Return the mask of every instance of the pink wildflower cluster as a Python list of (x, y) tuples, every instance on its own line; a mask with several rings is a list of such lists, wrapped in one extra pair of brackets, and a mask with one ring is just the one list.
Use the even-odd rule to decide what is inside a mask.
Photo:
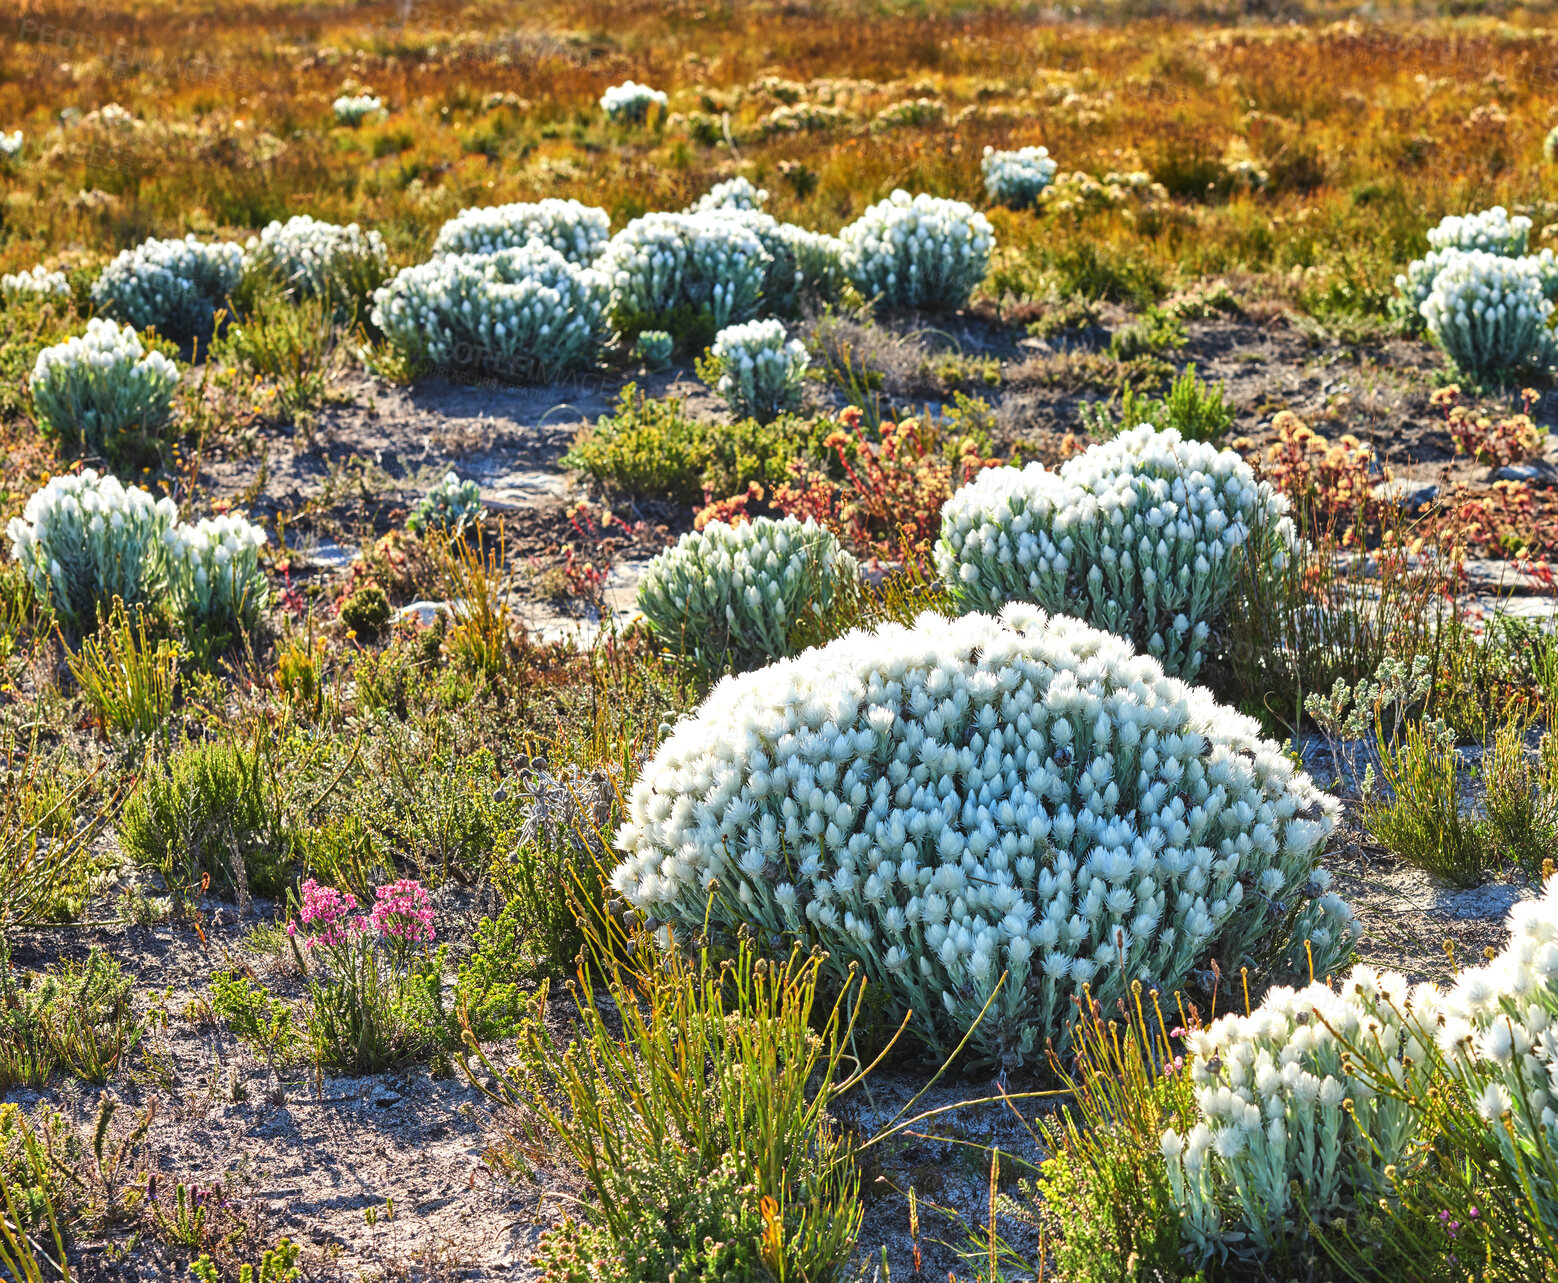
[(387, 938), (400, 939), (412, 943), (431, 942), (434, 938), (434, 913), (428, 893), (416, 880), (405, 879), (376, 889), (376, 903), (371, 911), (370, 920), (374, 928)]
[[(316, 946), (335, 947), (344, 944), (351, 936), (364, 928), (364, 918), (356, 912), (358, 906), (355, 897), (308, 879), (302, 884), (302, 903), (299, 915), (301, 923), (308, 933), (304, 941), (305, 947), (312, 948)], [(288, 922), (287, 929), (289, 936), (296, 936), (298, 923)]]

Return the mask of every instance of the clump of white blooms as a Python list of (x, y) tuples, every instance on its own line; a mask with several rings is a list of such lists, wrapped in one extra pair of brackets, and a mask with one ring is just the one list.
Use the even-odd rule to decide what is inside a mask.
[(619, 317), (662, 318), (681, 308), (707, 312), (718, 329), (756, 316), (761, 303), (765, 278), (772, 261), (760, 238), (736, 216), (714, 212), (692, 214), (652, 213), (634, 220), (610, 240), (600, 265), (611, 284), (613, 308)]
[(296, 296), (328, 296), (346, 265), (359, 262), (373, 263), (382, 271), (388, 262), (385, 244), (378, 231), (365, 231), (355, 223), (342, 226), (299, 214), (284, 222), (271, 221), (257, 237), (251, 237), (245, 248), (245, 267), (272, 271)]
[(379, 97), (369, 94), (343, 94), (335, 99), (332, 105), (334, 116), (337, 123), (355, 127), (368, 117), (379, 112), (383, 105)]
[(782, 322), (768, 318), (720, 329), (711, 348), (706, 378), (738, 419), (753, 418), (765, 424), (784, 412), (800, 408), (805, 375), (810, 362), (804, 344), (789, 338)]
[(1403, 977), (1359, 965), (1338, 990), (1320, 981), (1301, 989), (1274, 987), (1253, 1014), (1226, 1016), (1187, 1036), (1199, 1119), (1182, 1131), (1166, 1130), (1159, 1142), (1192, 1261), (1200, 1264), (1234, 1249), (1262, 1260), (1287, 1259), (1310, 1239), (1310, 1225), (1354, 1212), (1359, 1198), (1375, 1199), (1392, 1192), (1385, 1171), (1420, 1140), (1419, 1110), (1397, 1095), (1378, 1091), (1353, 1063), (1348, 1047), (1367, 1045), (1389, 1064), (1396, 1083), (1404, 1081), (1407, 1063), (1422, 1063), (1425, 1049), (1406, 1017), (1413, 998)]
[(669, 367), (674, 349), (674, 337), (664, 330), (643, 330), (636, 338), (633, 351), (634, 358), (651, 370), (661, 370)]
[(949, 310), (963, 306), (985, 275), (994, 243), (993, 230), (984, 215), (966, 203), (922, 194), (912, 197), (898, 189), (887, 199), (877, 203), (841, 231), (844, 272), (864, 296), (880, 298), (886, 306)]
[(1543, 276), (1536, 258), (1507, 258), (1484, 250), (1452, 252), (1449, 262), (1435, 276), (1431, 292), (1420, 308), (1430, 334), (1463, 372), (1484, 377), (1533, 365), (1545, 365), (1553, 359), (1553, 345), (1547, 322), (1554, 305), (1545, 295)]
[(922, 615), (912, 627), (885, 624), (719, 684), (695, 715), (678, 722), (638, 779), (616, 845), (625, 854), (611, 881), (618, 892), (658, 919), (700, 926), (715, 883), (711, 922), (724, 930), (747, 924), (782, 937), (808, 931), (840, 970), (855, 960), (900, 1013), (911, 1007), (927, 1042), (955, 1045), (995, 994), (971, 1041), (981, 1055), (1004, 1065), (1033, 1060), (1050, 1036), (1062, 1043), (1071, 1000), (1086, 986), (1107, 1012), (1137, 979), (1171, 991), (1212, 954), (1230, 971), (1258, 950), (1272, 949), (1291, 966), (1309, 942), (1321, 971), (1336, 969), (1355, 939), (1351, 916), (1316, 867), (1322, 846), (1338, 810), (1248, 719), (1177, 679), (1117, 636), (1016, 603), (998, 617)]
[(1200, 670), (1211, 629), (1220, 622), (1244, 557), (1253, 557), (1258, 566), (1279, 566), (1293, 535), (1286, 500), (1267, 483), (1257, 481), (1249, 465), (1235, 452), (1142, 425), (1092, 447), (1051, 472), (1041, 464), (984, 470), (943, 505), (941, 532), (934, 554), (937, 569), (960, 610), (992, 612), (1012, 600), (1031, 601), (1050, 611), (1074, 615), (1131, 641), (1158, 659), (1169, 673), (1189, 680)]
[(761, 210), (768, 200), (769, 192), (765, 189), (757, 188), (743, 175), (719, 183), (686, 210), (691, 213), (713, 210)]
[(140, 329), (154, 327), (163, 335), (178, 342), (209, 334), (215, 314), (239, 283), (243, 268), (243, 249), (232, 243), (202, 243), (191, 234), (181, 239), (151, 239), (119, 254), (101, 273), (91, 290), (92, 300), (102, 309)]
[(94, 317), (88, 321), (85, 334), (39, 351), (29, 380), (37, 421), (45, 433), (104, 457), (117, 457), (129, 438), (155, 435), (168, 423), (179, 378), (178, 367), (160, 352), (148, 352), (133, 327)]
[(23, 144), (23, 133), (19, 128), (8, 134), (0, 130), (0, 158), (10, 159), (19, 154)]
[(536, 202), (464, 209), (442, 226), (433, 245), (433, 254), (489, 254), (539, 241), (578, 266), (593, 266), (610, 237), (610, 220), (606, 211), (572, 199), (549, 198)]
[(992, 201), (1016, 209), (1027, 208), (1037, 204), (1040, 195), (1053, 181), (1058, 167), (1044, 146), (1031, 146), (1003, 152), (986, 145), (981, 166), (986, 192)]
[(456, 537), (469, 525), (479, 524), (487, 515), (481, 500), (479, 484), (473, 480), (461, 481), (456, 472), (450, 470), (442, 481), (421, 498), (407, 518), (406, 528), (419, 536), (434, 530)]
[(758, 210), (727, 208), (712, 211), (712, 216), (735, 222), (753, 233), (770, 259), (763, 278), (761, 309), (766, 314), (789, 317), (798, 314), (803, 298), (826, 299), (835, 295), (843, 279), (842, 262), (843, 247), (839, 239), (795, 224), (783, 223)]
[(829, 531), (809, 518), (803, 523), (791, 516), (777, 521), (766, 517), (734, 526), (715, 520), (700, 531), (690, 532), (650, 562), (638, 586), (637, 606), (664, 643), (716, 669), (727, 663), (738, 669), (758, 666), (792, 653), (786, 634), (800, 620), (825, 614), (843, 585), (855, 581), (858, 565)]
[(656, 106), (663, 111), (668, 103), (668, 96), (663, 92), (629, 80), (605, 90), (599, 101), (601, 108), (611, 120), (617, 123), (642, 123), (647, 117), (651, 106)]
[[(1395, 319), (1411, 330), (1422, 329), (1424, 322), (1423, 306), (1430, 296), (1439, 273), (1456, 261), (1462, 252), (1481, 251), (1508, 258), (1525, 256), (1532, 220), (1524, 215), (1511, 217), (1501, 205), (1478, 213), (1447, 216), (1426, 234), (1431, 250), (1423, 259), (1412, 260), (1405, 272), (1394, 279), (1398, 294), (1390, 302), (1390, 312)], [(1546, 291), (1551, 298), (1558, 292), (1558, 271), (1544, 270), (1544, 289), (1550, 276), (1554, 287)]]
[(20, 273), (0, 275), (0, 295), (8, 299), (41, 295), (56, 298), (69, 298), (71, 290), (65, 273), (60, 271), (49, 271), (40, 264), (29, 270)]
[(180, 523), (166, 532), (164, 539), (168, 552), (169, 586), (186, 625), (217, 632), (248, 628), (267, 602), (269, 591), (268, 579), (259, 564), (258, 553), (268, 540), (264, 530), (238, 514), (227, 514), (190, 524)]
[[(1442, 1069), (1460, 1077), (1510, 1171), (1530, 1170), (1531, 1155), (1552, 1154), (1558, 1142), (1558, 877), (1549, 877), (1540, 897), (1515, 904), (1508, 917), (1510, 936), (1501, 952), (1483, 965), (1460, 972), (1453, 987), (1434, 1002), (1419, 1000), (1412, 1011), (1421, 1038), (1436, 1037)], [(1531, 1193), (1531, 1208), (1540, 1216), (1546, 1237), (1558, 1232), (1558, 1192), (1541, 1179)]]
[(170, 498), (155, 499), (144, 489), (124, 487), (115, 477), (87, 469), (79, 473), (54, 477), (28, 500), (21, 516), (11, 520), (8, 527), (13, 559), (20, 564), (38, 598), (49, 602), (57, 615), (76, 631), (92, 628), (116, 597), (129, 606), (151, 602), (163, 591), (165, 567), (163, 536), (176, 519), (176, 509)]
[(1525, 253), (1532, 220), (1525, 216), (1510, 216), (1503, 206), (1496, 206), (1475, 214), (1447, 216), (1426, 234), (1431, 249), (1443, 252), (1452, 249), (1467, 251), (1480, 250), (1505, 257), (1516, 257)]
[(1543, 144), (1543, 154), (1548, 163), (1558, 163), (1558, 126), (1554, 126), (1545, 136)]
[(569, 369), (591, 365), (607, 337), (608, 282), (601, 272), (575, 265), (549, 246), (534, 243), (485, 255), (445, 255), (403, 270), (373, 295), (372, 320), (391, 344), (415, 361), (443, 368), (478, 369), (513, 382), (546, 381)]

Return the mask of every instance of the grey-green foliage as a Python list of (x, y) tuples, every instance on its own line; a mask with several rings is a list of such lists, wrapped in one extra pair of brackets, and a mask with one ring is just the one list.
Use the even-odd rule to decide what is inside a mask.
[(633, 352), (634, 358), (638, 360), (651, 371), (661, 371), (669, 366), (674, 348), (674, 337), (664, 330), (645, 330), (640, 333), (635, 341)]
[(804, 523), (788, 516), (781, 521), (765, 518), (735, 526), (717, 521), (686, 535), (651, 562), (639, 584), (638, 606), (662, 642), (711, 669), (754, 667), (791, 653), (787, 635), (804, 615), (821, 616), (858, 573), (857, 564), (831, 533), (808, 518)]
[(104, 270), (90, 290), (94, 302), (101, 309), (141, 329), (154, 328), (164, 336), (179, 342), (210, 336), (216, 310), (222, 307), (243, 276), (243, 249), (230, 243), (202, 243), (191, 233), (183, 239), (151, 239), (119, 254)]
[(802, 342), (789, 338), (783, 324), (771, 318), (728, 327), (719, 332), (710, 351), (710, 360), (699, 372), (716, 388), (737, 420), (751, 418), (767, 425), (784, 412), (800, 409), (809, 356)]
[(91, 628), (116, 598), (131, 607), (154, 602), (167, 586), (165, 536), (177, 516), (171, 499), (156, 500), (144, 489), (123, 486), (115, 477), (84, 468), (80, 473), (56, 476), (30, 498), (22, 514), (9, 523), (12, 557), (20, 563), (37, 597), (48, 603), (67, 626), (76, 630)]
[(1284, 498), (1260, 481), (1238, 454), (1143, 425), (1089, 449), (1052, 472), (1040, 465), (986, 470), (945, 503), (934, 562), (959, 610), (997, 612), (1009, 601), (1031, 601), (1050, 611), (1072, 615), (1125, 638), (1161, 661), (1167, 673), (1189, 679), (1199, 671), (1214, 630), (1222, 626), (1241, 565), (1248, 559), (1259, 573), (1282, 564), (1293, 536)]
[(89, 320), (85, 334), (39, 351), (29, 382), (39, 426), (45, 434), (60, 439), (67, 447), (116, 461), (133, 456), (146, 442), (161, 435), (172, 417), (173, 397), (179, 382), (179, 368), (159, 351), (147, 352), (134, 328), (96, 317)]
[(443, 480), (420, 499), (406, 520), (407, 529), (419, 535), (432, 531), (439, 531), (452, 536), (461, 533), (467, 526), (478, 524), (486, 517), (486, 510), (481, 502), (479, 485), (473, 480), (461, 481), (455, 471), (450, 471)]

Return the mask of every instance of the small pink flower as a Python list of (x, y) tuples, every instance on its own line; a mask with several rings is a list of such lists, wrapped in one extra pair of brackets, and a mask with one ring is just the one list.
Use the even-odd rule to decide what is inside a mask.
[(435, 936), (433, 924), (434, 914), (429, 895), (417, 880), (406, 879), (376, 889), (376, 902), (370, 914), (370, 923), (382, 936), (414, 943), (431, 942)]
[[(341, 892), (308, 878), (302, 885), (303, 897), (299, 915), (302, 925), (310, 931), (303, 944), (309, 949), (317, 946), (334, 947), (345, 943), (352, 933), (362, 930), (362, 920), (360, 915), (354, 920), (349, 917), (357, 908), (355, 897), (349, 892)], [(289, 934), (295, 935), (295, 925), (289, 923)]]

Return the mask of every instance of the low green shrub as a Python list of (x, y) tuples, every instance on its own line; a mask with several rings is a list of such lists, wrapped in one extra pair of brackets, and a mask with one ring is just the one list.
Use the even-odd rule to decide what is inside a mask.
[(134, 862), (159, 870), (171, 892), (198, 890), (203, 877), (228, 894), (248, 894), (278, 898), (288, 882), (296, 838), (284, 812), (284, 799), (270, 750), (258, 736), (251, 747), (226, 739), (179, 749), (167, 762), (151, 765), (139, 780), (121, 816), (118, 832), (121, 847)]
[(24, 972), (12, 968), (9, 952), (0, 940), (0, 1090), (7, 1091), (19, 1086), (43, 1087), (55, 1073), (62, 1071), (86, 1083), (105, 1083), (139, 1042), (144, 1028), (129, 999), (133, 980), (116, 960), (95, 946), (81, 963), (63, 957), (43, 972)]
[(749, 418), (728, 425), (702, 421), (687, 414), (683, 400), (651, 400), (630, 383), (622, 391), (615, 411), (581, 434), (562, 462), (613, 490), (701, 505), (707, 497), (739, 494), (753, 481), (770, 489), (786, 480), (790, 460), (807, 453), (821, 453), (821, 441), (835, 425), (783, 415), (765, 426)]
[(590, 922), (581, 968), (574, 1047), (565, 1047), (540, 1018), (540, 999), (520, 1030), (517, 1066), (499, 1071), (468, 1032), (462, 1064), (474, 1083), (473, 1056), (489, 1076), (498, 1100), (531, 1108), (575, 1160), (596, 1200), (580, 1221), (567, 1220), (550, 1233), (539, 1254), (550, 1283), (609, 1278), (649, 1283), (671, 1277), (750, 1283), (786, 1277), (829, 1283), (843, 1278), (860, 1226), (859, 1171), (852, 1144), (830, 1120), (830, 1105), (863, 1075), (843, 1072), (852, 1026), (842, 994), (829, 1011), (816, 1009), (821, 954), (766, 960), (744, 936), (729, 959), (664, 949), (647, 930), (629, 935), (610, 914)]

